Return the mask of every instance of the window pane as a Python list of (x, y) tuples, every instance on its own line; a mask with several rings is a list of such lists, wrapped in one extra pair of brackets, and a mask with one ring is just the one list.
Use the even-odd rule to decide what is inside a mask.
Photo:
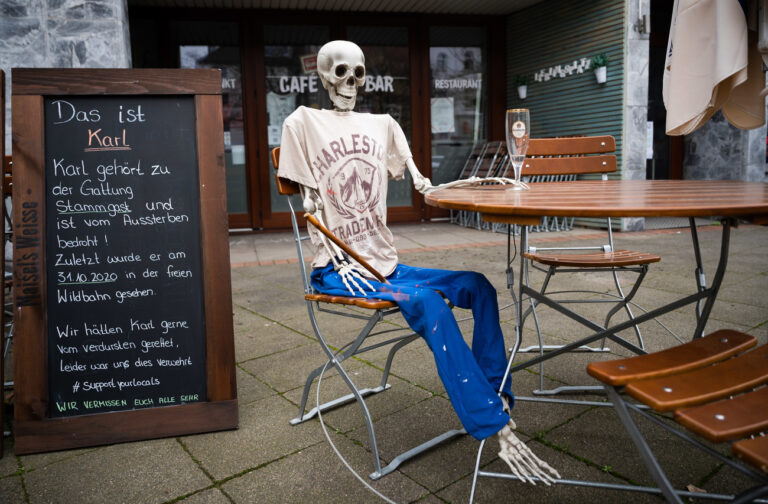
[[(379, 114), (389, 113), (401, 126), (410, 144), (412, 128), (411, 111), (411, 88), (408, 41), (408, 29), (403, 27), (352, 26), (347, 29), (347, 38), (360, 46), (365, 56), (366, 76), (366, 85), (358, 91), (355, 111)], [(407, 171), (405, 177), (402, 181), (389, 180), (387, 202), (388, 206), (412, 206), (412, 184), (410, 176)]]
[[(276, 25), (264, 27), (265, 39), (265, 60), (268, 144), (270, 149), (280, 145), (283, 120), (301, 105), (316, 108), (331, 108), (330, 100), (317, 75), (316, 68), (316, 55), (319, 49), (330, 38), (327, 27), (309, 26)], [(270, 204), (272, 212), (284, 212), (289, 210), (286, 198), (278, 194), (273, 173), (274, 169), (270, 159)]]
[(231, 213), (248, 213), (248, 197), (245, 158), (240, 60), (239, 47), (204, 45), (181, 45), (179, 49), (180, 64), (181, 68), (221, 68), (222, 82), (223, 124), (226, 167), (227, 211)]
[(487, 92), (484, 83), (486, 72), (486, 32), (484, 28), (448, 27), (432, 27), (430, 33), (431, 108), (432, 180), (434, 185), (455, 180), (476, 143), (485, 141), (487, 134)]

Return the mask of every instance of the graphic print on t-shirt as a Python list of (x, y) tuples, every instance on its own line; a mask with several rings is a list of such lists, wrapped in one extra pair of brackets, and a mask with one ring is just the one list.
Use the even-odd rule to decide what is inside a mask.
[(386, 194), (384, 155), (381, 144), (367, 135), (353, 134), (346, 137), (339, 137), (329, 142), (315, 157), (312, 168), (327, 208), (333, 208), (337, 214), (336, 218), (325, 216), (332, 225), (331, 231), (344, 241), (351, 243), (360, 242), (381, 234), (379, 227), (385, 227), (385, 221), (382, 214), (386, 207), (381, 205), (382, 195)]
[[(322, 216), (328, 229), (386, 277), (396, 268), (398, 258), (391, 231), (387, 227), (387, 200), (388, 178), (401, 179), (406, 168), (406, 161), (411, 155), (407, 140), (399, 125), (389, 115), (319, 110), (300, 106), (284, 121), (279, 175), (316, 191), (322, 202)], [(324, 267), (332, 259), (316, 230), (309, 226), (309, 231), (315, 251), (312, 268)]]
[(380, 170), (366, 160), (359, 158), (352, 158), (340, 166), (330, 177), (327, 191), (329, 201), (340, 215), (348, 219), (355, 219), (357, 214), (362, 214), (367, 210), (373, 212), (380, 199), (379, 187), (381, 178)]

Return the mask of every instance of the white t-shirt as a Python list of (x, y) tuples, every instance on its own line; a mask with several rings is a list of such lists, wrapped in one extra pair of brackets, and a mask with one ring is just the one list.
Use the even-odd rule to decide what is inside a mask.
[[(399, 179), (403, 177), (407, 159), (412, 157), (405, 135), (399, 125), (390, 115), (320, 110), (301, 106), (284, 121), (278, 175), (310, 188), (316, 189), (324, 204), (323, 217), (328, 228), (385, 277), (393, 272), (398, 260), (392, 234), (386, 225), (388, 177)], [(318, 232), (309, 224), (310, 236), (316, 249), (312, 267), (324, 267), (330, 260), (329, 254), (320, 244)], [(365, 276), (372, 277), (367, 271), (359, 267)]]

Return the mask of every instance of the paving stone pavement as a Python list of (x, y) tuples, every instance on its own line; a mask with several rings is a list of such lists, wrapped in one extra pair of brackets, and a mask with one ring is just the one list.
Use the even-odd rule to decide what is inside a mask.
[[(4, 455), (0, 460), (0, 503), (164, 503), (356, 503), (380, 501), (343, 466), (328, 443), (317, 419), (291, 427), (289, 420), (296, 416), (306, 372), (324, 362), (306, 314), (291, 235), (287, 233), (231, 236), (232, 285), (240, 423), (238, 430), (23, 456), (13, 455), (13, 437), (6, 438)], [(649, 484), (650, 478), (611, 409), (590, 406), (545, 404), (519, 401), (513, 412), (520, 437), (565, 477), (619, 483)], [(369, 439), (359, 407), (352, 403), (323, 415), (331, 439), (356, 472), (395, 502), (462, 503), (468, 500), (478, 442), (466, 436), (440, 446), (399, 467), (395, 472), (373, 483), (366, 476), (373, 470)], [(417, 340), (398, 353), (388, 382), (392, 388), (368, 399), (384, 463), (401, 451), (459, 425), (425, 344)], [(411, 265), (482, 271), (497, 288), (502, 307), (511, 301), (503, 271), (507, 235), (471, 230), (446, 223), (393, 225), (401, 260)], [(768, 228), (742, 225), (732, 231), (730, 263), (707, 329), (736, 328), (768, 342)], [(660, 253), (662, 262), (653, 264), (636, 301), (644, 307), (656, 306), (695, 289), (690, 231), (681, 229), (615, 234), (617, 247)], [(731, 493), (744, 483), (739, 476), (696, 454), (657, 427), (643, 427), (653, 448), (661, 448), (661, 460), (675, 483)], [(570, 486), (544, 487), (481, 478), (475, 502), (662, 502), (658, 497)], [(583, 370), (590, 360), (626, 355), (627, 351), (609, 344), (609, 353), (568, 354), (545, 366), (542, 375), (537, 367), (513, 375), (513, 391), (526, 396), (539, 387), (594, 383)], [(385, 349), (377, 349), (345, 362), (345, 366), (359, 386), (377, 386), (388, 354)], [(545, 307), (538, 311), (546, 343), (564, 342), (587, 331)], [(607, 292), (612, 280), (603, 275), (555, 275), (560, 289), (587, 288)], [(706, 271), (711, 279), (719, 251), (720, 227), (710, 226), (699, 229)], [(533, 234), (531, 243), (583, 244), (597, 231), (578, 228), (570, 232)], [(690, 338), (694, 321), (693, 308), (687, 306), (660, 319), (683, 339)], [(333, 331), (330, 343), (337, 345), (357, 332), (358, 322), (323, 316), (319, 320)], [(647, 349), (656, 350), (677, 342), (659, 324), (649, 323), (642, 328)], [(321, 385), (321, 401), (347, 391), (338, 373), (328, 372)], [(485, 469), (505, 472), (505, 466), (496, 455), (498, 443), (491, 437), (480, 461)], [(510, 347), (515, 319), (514, 310), (507, 308), (501, 312), (502, 325)], [(578, 307), (587, 317), (602, 320), (607, 307), (594, 303)], [(524, 332), (524, 345), (534, 343), (536, 334), (529, 319)], [(460, 323), (468, 341), (471, 337), (472, 321)], [(390, 327), (406, 327), (402, 317), (389, 321)], [(312, 387), (309, 404), (315, 405), (316, 386)], [(469, 315), (458, 309), (457, 318)]]

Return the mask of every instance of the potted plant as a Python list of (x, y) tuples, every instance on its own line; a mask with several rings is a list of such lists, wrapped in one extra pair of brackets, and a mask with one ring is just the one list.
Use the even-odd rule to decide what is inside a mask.
[(605, 83), (607, 79), (607, 67), (608, 59), (605, 53), (601, 53), (591, 58), (590, 67), (593, 69), (598, 83), (601, 84)]
[(528, 78), (526, 75), (522, 75), (518, 74), (515, 78), (515, 84), (516, 84), (519, 97), (522, 100), (526, 98), (527, 94), (527, 90)]

